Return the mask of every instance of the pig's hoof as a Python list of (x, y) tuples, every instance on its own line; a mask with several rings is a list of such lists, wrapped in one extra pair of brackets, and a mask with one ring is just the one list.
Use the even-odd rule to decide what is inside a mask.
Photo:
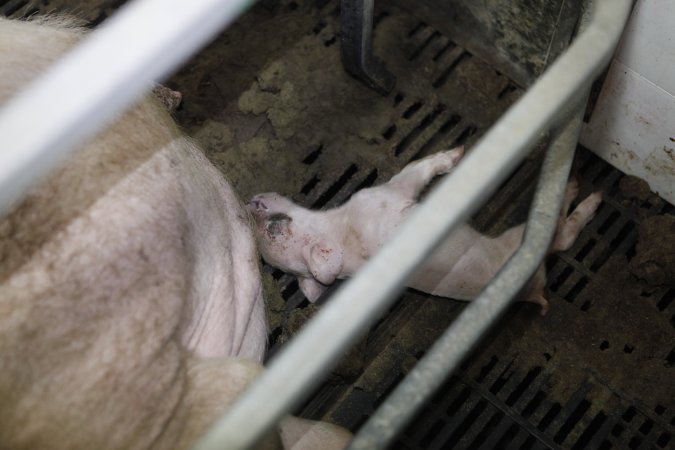
[(602, 192), (597, 191), (591, 194), (582, 201), (576, 208), (572, 214), (568, 219), (569, 222), (571, 220), (579, 222), (581, 229), (593, 218), (598, 208), (602, 201)]
[(541, 306), (540, 313), (541, 316), (545, 316), (547, 314), (549, 307), (549, 303), (547, 299), (545, 298), (543, 294), (537, 294), (527, 299), (530, 302), (535, 303)]
[(597, 209), (601, 203), (603, 198), (603, 195), (601, 191), (597, 191), (589, 195), (585, 201), (588, 201), (590, 211), (591, 209), (594, 214)]
[(153, 89), (154, 94), (167, 109), (168, 111), (173, 113), (180, 105), (182, 101), (182, 94), (178, 91), (171, 90), (167, 87), (157, 83)]
[(443, 152), (443, 164), (441, 173), (449, 173), (457, 165), (459, 161), (462, 157), (464, 153), (464, 148), (465, 147), (461, 146), (454, 149)]
[(464, 154), (464, 146), (460, 146), (455, 148), (448, 151), (447, 153), (451, 158), (454, 163), (457, 163), (461, 158)]

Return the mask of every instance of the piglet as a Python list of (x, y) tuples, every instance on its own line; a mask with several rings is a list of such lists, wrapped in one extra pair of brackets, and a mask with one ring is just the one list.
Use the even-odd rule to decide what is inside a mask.
[[(387, 183), (357, 192), (343, 206), (325, 211), (312, 211), (295, 204), (290, 200), (276, 193), (258, 194), (251, 199), (248, 206), (255, 219), (255, 235), (263, 257), (270, 264), (298, 277), (300, 289), (310, 301), (315, 302), (327, 287), (336, 280), (352, 276), (370, 256), (387, 243), (399, 227), (417, 207), (419, 195), (434, 177), (451, 172), (463, 155), (463, 146), (410, 163)], [(462, 225), (453, 232), (428, 259), (409, 283), (409, 287), (435, 295), (461, 300), (471, 300), (476, 296), (514, 252), (522, 240), (524, 225), (515, 226), (496, 237), (485, 236), (468, 225)], [(571, 247), (582, 229), (593, 216), (601, 200), (601, 193), (592, 194), (579, 204), (571, 215), (566, 216), (571, 203), (578, 193), (576, 182), (570, 182), (565, 193), (564, 203), (554, 239), (550, 247), (549, 252), (563, 251)], [(541, 315), (547, 313), (548, 303), (544, 295), (545, 272), (542, 264), (524, 292), (524, 299), (541, 305)]]

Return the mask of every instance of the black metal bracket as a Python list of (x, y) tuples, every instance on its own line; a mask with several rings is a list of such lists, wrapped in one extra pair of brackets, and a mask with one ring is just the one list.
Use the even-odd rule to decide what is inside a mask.
[(340, 34), (342, 63), (348, 72), (382, 95), (387, 95), (394, 87), (396, 79), (372, 53), (372, 33), (374, 0), (341, 0), (341, 29)]

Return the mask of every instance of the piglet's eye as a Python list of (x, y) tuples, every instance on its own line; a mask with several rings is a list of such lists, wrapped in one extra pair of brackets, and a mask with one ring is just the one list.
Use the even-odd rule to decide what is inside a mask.
[(272, 236), (277, 236), (285, 233), (289, 225), (292, 220), (288, 215), (281, 213), (277, 213), (272, 215), (267, 219), (266, 224), (266, 229), (268, 233)]

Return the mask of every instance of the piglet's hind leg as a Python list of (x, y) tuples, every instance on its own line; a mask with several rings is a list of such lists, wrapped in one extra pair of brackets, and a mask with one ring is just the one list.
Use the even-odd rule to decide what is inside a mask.
[(540, 314), (541, 316), (545, 316), (549, 309), (549, 305), (548, 301), (545, 296), (543, 290), (532, 294), (528, 296), (527, 301), (537, 304), (541, 305)]
[(576, 179), (573, 179), (568, 182), (563, 199), (562, 206), (560, 212), (560, 221), (566, 221), (568, 216), (571, 204), (578, 195), (579, 191), (578, 183)]
[(435, 176), (448, 173), (455, 167), (463, 155), (464, 151), (463, 146), (447, 151), (439, 152), (417, 161), (411, 162), (389, 181), (389, 186), (398, 190), (406, 196), (412, 198), (416, 198)]
[(590, 222), (602, 200), (602, 192), (595, 192), (582, 201), (569, 216), (561, 220), (558, 226), (551, 248), (551, 252), (567, 251), (572, 246), (578, 237), (582, 229)]

